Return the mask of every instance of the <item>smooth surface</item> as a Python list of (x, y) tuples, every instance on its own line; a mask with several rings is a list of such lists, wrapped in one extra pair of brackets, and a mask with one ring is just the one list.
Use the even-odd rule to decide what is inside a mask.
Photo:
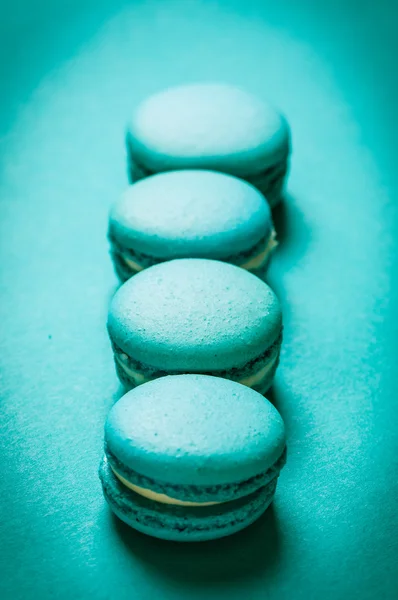
[[(279, 301), (270, 287), (254, 275), (236, 266), (223, 262), (204, 259), (179, 259), (153, 266), (138, 274), (125, 283), (117, 292), (111, 302), (108, 320), (108, 331), (113, 342), (130, 357), (148, 367), (164, 371), (197, 372), (220, 372), (237, 368), (243, 368), (253, 360), (263, 355), (274, 343), (280, 335), (282, 324), (282, 315)], [(248, 366), (248, 374), (253, 374)]]
[[(111, 234), (122, 247), (141, 252), (155, 259), (194, 258), (206, 258), (222, 260), (231, 258), (239, 262), (240, 253), (245, 253), (240, 262), (245, 262), (252, 257), (247, 252), (255, 248), (261, 240), (264, 246), (271, 235), (273, 226), (269, 206), (260, 192), (242, 180), (219, 172), (200, 170), (185, 170), (159, 174), (144, 179), (129, 187), (116, 202), (111, 211), (109, 229)], [(257, 253), (264, 249), (256, 247)]]
[(197, 168), (214, 169), (242, 177), (261, 173), (269, 167), (285, 161), (289, 150), (289, 128), (283, 116), (265, 101), (237, 87), (220, 83), (199, 83), (168, 88), (148, 98), (137, 108), (129, 127), (129, 145), (132, 151), (132, 156), (138, 163), (153, 172), (184, 168)]
[(211, 486), (238, 483), (265, 472), (281, 457), (285, 444), (285, 434), (283, 422), (275, 408), (258, 393), (237, 383), (214, 377), (195, 375), (183, 375), (161, 378), (139, 387), (125, 395), (111, 410), (106, 422), (105, 437), (108, 448), (123, 465), (144, 476), (167, 484)]
[[(337, 0), (330, 2), (283, 0), (271, 3), (249, 0), (125, 3), (87, 0), (45, 3), (21, 1), (2, 5), (0, 78), (1, 182), (1, 471), (1, 559), (0, 596), (6, 600), (25, 599), (206, 600), (300, 600), (393, 599), (397, 597), (397, 373), (398, 240), (396, 159), (398, 84), (396, 68), (398, 10), (392, 1)], [(106, 232), (109, 207), (127, 183), (123, 130), (133, 105), (152, 92), (171, 84), (202, 79), (231, 81), (268, 96), (283, 109), (291, 122), (294, 140), (288, 202), (275, 214), (281, 242), (269, 275), (284, 305), (285, 340), (273, 398), (287, 425), (289, 456), (272, 506), (254, 527), (224, 540), (185, 547), (153, 540), (134, 532), (112, 518), (102, 496), (97, 470), (102, 453), (104, 419), (119, 391), (105, 328), (108, 301), (117, 284), (108, 255)]]

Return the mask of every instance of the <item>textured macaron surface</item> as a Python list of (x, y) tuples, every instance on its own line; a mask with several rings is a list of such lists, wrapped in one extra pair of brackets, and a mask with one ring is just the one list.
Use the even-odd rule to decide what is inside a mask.
[(204, 375), (181, 375), (161, 378), (134, 389), (119, 400), (110, 411), (105, 427), (105, 444), (107, 449), (122, 465), (150, 479), (175, 485), (217, 486), (242, 482), (265, 472), (281, 458), (285, 447), (285, 431), (283, 421), (277, 410), (262, 396), (253, 390), (234, 382)]
[(129, 128), (129, 142), (131, 150), (138, 161), (154, 172), (182, 168), (208, 168), (232, 173), (241, 176), (253, 175), (286, 158), (289, 150), (289, 129), (285, 120), (274, 108), (244, 90), (229, 85), (211, 84), (195, 84), (167, 89), (148, 98), (137, 108)]
[(112, 209), (110, 217), (109, 232), (120, 245), (160, 259), (168, 259), (185, 257), (222, 258), (234, 256), (251, 249), (260, 241), (270, 236), (272, 231), (272, 221), (269, 207), (264, 198), (253, 186), (237, 178), (213, 171), (199, 170), (183, 170), (166, 172), (146, 178), (129, 187)]
[(282, 316), (279, 301), (271, 289), (260, 279), (244, 270), (224, 262), (202, 259), (180, 259), (159, 264), (143, 271), (125, 283), (116, 293), (111, 303), (108, 319), (108, 329), (111, 340), (125, 353), (140, 362), (166, 371), (197, 372), (212, 372), (242, 367), (265, 352), (281, 336)]

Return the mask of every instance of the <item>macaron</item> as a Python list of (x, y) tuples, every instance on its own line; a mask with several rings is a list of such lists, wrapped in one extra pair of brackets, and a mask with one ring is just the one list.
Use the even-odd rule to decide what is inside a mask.
[(112, 343), (117, 372), (122, 383), (129, 388), (163, 376), (186, 373), (199, 373), (231, 379), (264, 393), (270, 386), (278, 364), (282, 337), (282, 317), (280, 303), (270, 287), (259, 278), (245, 270), (227, 263), (205, 259), (177, 259), (148, 268), (130, 279), (119, 288), (111, 302), (108, 319), (108, 331)]
[(146, 384), (129, 392), (114, 405), (110, 412), (105, 425), (105, 453), (99, 471), (105, 497), (114, 513), (129, 526), (154, 537), (177, 541), (203, 541), (230, 535), (253, 523), (266, 509), (273, 499), (279, 474), (285, 462), (286, 450), (284, 423), (277, 410), (260, 394), (240, 384), (219, 378), (201, 375), (180, 375), (162, 378)]
[(244, 179), (258, 188), (273, 207), (280, 198), (287, 170), (290, 150), (290, 130), (286, 120), (274, 107), (242, 89), (227, 84), (203, 83), (169, 88), (153, 95), (142, 102), (135, 111), (129, 124), (126, 138), (130, 180), (134, 182), (146, 176), (165, 171), (184, 169), (208, 169), (228, 173)]
[(117, 274), (123, 280), (152, 265), (176, 258), (207, 258), (226, 261), (258, 274), (264, 274), (272, 253), (276, 245), (274, 228), (269, 207), (261, 193), (251, 185), (233, 176), (207, 170), (183, 170), (163, 173), (146, 178), (130, 186), (112, 208), (110, 216), (108, 236), (111, 244), (111, 253)]

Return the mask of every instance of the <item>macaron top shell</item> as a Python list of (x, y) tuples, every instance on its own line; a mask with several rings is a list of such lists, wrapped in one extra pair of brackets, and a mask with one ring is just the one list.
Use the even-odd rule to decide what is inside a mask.
[(282, 317), (279, 301), (271, 289), (260, 279), (244, 270), (224, 262), (202, 259), (181, 259), (161, 263), (140, 273), (125, 283), (116, 293), (111, 303), (108, 319), (108, 331), (113, 342), (128, 355), (137, 361), (166, 371), (199, 372), (211, 372), (241, 367), (264, 353), (276, 340), (281, 333)]
[(181, 375), (160, 378), (137, 388), (128, 393), (112, 407), (105, 426), (105, 440), (108, 448), (123, 465), (146, 477), (171, 484), (211, 486), (239, 482), (263, 473), (274, 464), (282, 454), (285, 446), (285, 431), (283, 421), (277, 410), (260, 394), (237, 383), (219, 378), (201, 375)]
[(269, 206), (262, 195), (251, 185), (237, 178), (217, 172), (202, 170), (169, 171), (142, 180), (129, 187), (111, 211), (109, 232), (124, 246), (160, 259), (185, 257), (226, 258), (248, 250), (265, 237), (271, 235), (272, 223)]
[(135, 113), (129, 128), (129, 142), (134, 155), (140, 163), (150, 170), (158, 171), (188, 168), (203, 168), (223, 171), (243, 177), (260, 173), (265, 169), (286, 158), (289, 151), (289, 128), (283, 116), (271, 106), (249, 93), (230, 85), (210, 83), (186, 85), (167, 89), (150, 97), (139, 106)]

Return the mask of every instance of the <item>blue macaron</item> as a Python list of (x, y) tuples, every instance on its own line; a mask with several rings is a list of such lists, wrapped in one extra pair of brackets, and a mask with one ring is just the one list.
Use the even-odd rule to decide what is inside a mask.
[(120, 379), (129, 388), (162, 376), (183, 373), (200, 373), (219, 376), (237, 381), (264, 393), (270, 386), (278, 364), (282, 335), (282, 317), (280, 303), (271, 289), (259, 278), (243, 269), (223, 262), (204, 259), (177, 259), (148, 268), (130, 279), (119, 288), (111, 302), (108, 319), (108, 331), (113, 347), (117, 371)]
[(109, 223), (109, 236), (112, 255), (116, 271), (122, 280), (154, 264), (177, 258), (209, 258), (229, 262), (263, 276), (276, 243), (270, 208), (261, 193), (251, 185), (233, 176), (207, 170), (183, 170), (163, 173), (149, 177), (129, 187), (112, 208)]
[(277, 410), (260, 394), (240, 384), (219, 378), (200, 375), (180, 375), (162, 378), (146, 384), (129, 392), (116, 403), (111, 410), (105, 425), (105, 455), (100, 467), (100, 476), (105, 497), (115, 514), (133, 528), (155, 537), (179, 541), (199, 541), (222, 537), (240, 530), (255, 521), (265, 510), (273, 499), (279, 473), (285, 462), (286, 453), (284, 424)]
[(286, 120), (276, 109), (248, 92), (230, 85), (220, 84), (194, 84), (170, 88), (156, 94), (143, 101), (135, 111), (128, 128), (127, 140), (130, 180), (135, 181), (143, 177), (165, 171), (183, 169), (209, 169), (223, 172), (243, 178), (254, 185), (264, 194), (271, 206), (275, 205), (280, 198), (287, 170), (290, 150), (290, 130)]

